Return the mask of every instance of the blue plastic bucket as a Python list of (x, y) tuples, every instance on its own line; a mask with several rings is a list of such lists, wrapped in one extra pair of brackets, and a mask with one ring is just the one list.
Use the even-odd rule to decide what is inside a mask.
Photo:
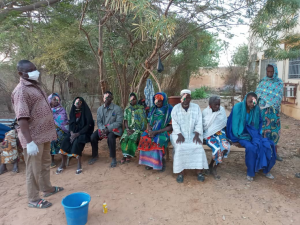
[[(91, 198), (89, 194), (82, 192), (78, 192), (69, 195), (62, 199), (62, 204), (65, 210), (66, 219), (68, 225), (84, 225), (87, 223), (88, 219), (88, 209)], [(81, 206), (81, 205), (84, 201), (88, 201), (85, 205)]]

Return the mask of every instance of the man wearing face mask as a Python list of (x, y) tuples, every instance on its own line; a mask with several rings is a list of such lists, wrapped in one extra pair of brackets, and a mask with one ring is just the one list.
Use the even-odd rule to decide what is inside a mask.
[(49, 202), (40, 198), (39, 193), (40, 191), (44, 193), (44, 197), (47, 197), (63, 190), (63, 187), (55, 187), (51, 185), (50, 178), (50, 167), (51, 161), (49, 151), (50, 153), (50, 143), (57, 138), (51, 109), (48, 103), (46, 94), (41, 88), (38, 81), (39, 76), (39, 72), (34, 64), (27, 60), (20, 60), (17, 66), (18, 72), (20, 76), (20, 81), (12, 93), (12, 102), (16, 117), (19, 122), (18, 135), (22, 146), (24, 150), (24, 155), (26, 166), (26, 177), (28, 200), (28, 207), (35, 208), (47, 208), (53, 205)]
[(122, 136), (123, 131), (122, 127), (123, 119), (123, 112), (121, 108), (113, 103), (112, 104), (113, 98), (113, 94), (108, 91), (104, 95), (103, 100), (104, 104), (98, 108), (97, 113), (97, 121), (98, 129), (93, 133), (91, 137), (92, 153), (92, 158), (87, 162), (91, 165), (97, 161), (98, 157), (98, 141), (103, 139), (107, 139), (108, 146), (110, 151), (110, 157), (112, 158), (111, 167), (116, 167), (117, 163), (116, 158), (116, 140), (117, 136)]

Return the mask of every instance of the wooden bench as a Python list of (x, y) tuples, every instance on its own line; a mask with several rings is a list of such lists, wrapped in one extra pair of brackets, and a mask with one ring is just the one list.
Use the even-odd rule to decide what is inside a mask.
[[(240, 144), (241, 143), (232, 143), (230, 147), (230, 152), (245, 152), (244, 146), (243, 148)], [(166, 158), (169, 162), (170, 158), (170, 152), (169, 154), (170, 149), (173, 149), (173, 147), (170, 141), (169, 144), (166, 150)], [(205, 151), (211, 151), (211, 148), (210, 147), (206, 145), (206, 141), (204, 139), (203, 147)]]

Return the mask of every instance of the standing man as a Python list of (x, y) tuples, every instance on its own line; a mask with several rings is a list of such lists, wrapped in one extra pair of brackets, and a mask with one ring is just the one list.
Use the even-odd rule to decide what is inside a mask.
[(90, 165), (94, 164), (98, 157), (98, 141), (103, 139), (107, 139), (108, 146), (110, 151), (110, 157), (112, 158), (111, 167), (116, 167), (117, 163), (116, 158), (116, 140), (117, 136), (122, 136), (123, 131), (122, 127), (123, 119), (123, 112), (121, 108), (113, 103), (112, 104), (113, 99), (113, 95), (110, 91), (105, 92), (103, 100), (104, 104), (98, 108), (97, 113), (97, 121), (98, 129), (93, 133), (91, 137), (92, 153), (92, 157), (89, 161)]
[(187, 169), (196, 169), (200, 171), (198, 171), (197, 180), (201, 182), (205, 180), (204, 176), (202, 172), (203, 169), (208, 169), (208, 164), (205, 152), (202, 145), (203, 135), (202, 114), (200, 108), (197, 104), (191, 103), (191, 91), (186, 89), (181, 91), (181, 103), (176, 105), (173, 109), (171, 114), (173, 131), (171, 135), (171, 142), (173, 146), (173, 173), (178, 174), (177, 181), (178, 183), (182, 183), (184, 180), (184, 176), (183, 172)]
[(20, 81), (12, 93), (12, 102), (16, 117), (19, 122), (18, 135), (22, 146), (24, 150), (24, 155), (26, 166), (26, 178), (28, 198), (28, 206), (32, 208), (48, 208), (53, 204), (39, 197), (40, 190), (44, 193), (44, 197), (47, 197), (63, 190), (63, 187), (55, 187), (51, 185), (50, 178), (50, 166), (51, 162), (50, 153), (50, 142), (57, 138), (51, 109), (48, 103), (46, 94), (41, 88), (38, 81), (39, 76), (39, 72), (34, 64), (27, 60), (20, 60), (17, 66), (18, 72), (20, 76)]

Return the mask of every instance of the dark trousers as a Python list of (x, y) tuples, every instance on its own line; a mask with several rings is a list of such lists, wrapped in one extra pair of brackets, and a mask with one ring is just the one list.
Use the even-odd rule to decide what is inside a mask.
[[(107, 137), (107, 141), (110, 152), (110, 156), (111, 158), (115, 158), (116, 156), (116, 138), (117, 136), (112, 132), (110, 132)], [(98, 141), (103, 139), (101, 138), (100, 140), (98, 130), (97, 130), (92, 134), (91, 138), (92, 152), (92, 157), (97, 157), (98, 155)]]

